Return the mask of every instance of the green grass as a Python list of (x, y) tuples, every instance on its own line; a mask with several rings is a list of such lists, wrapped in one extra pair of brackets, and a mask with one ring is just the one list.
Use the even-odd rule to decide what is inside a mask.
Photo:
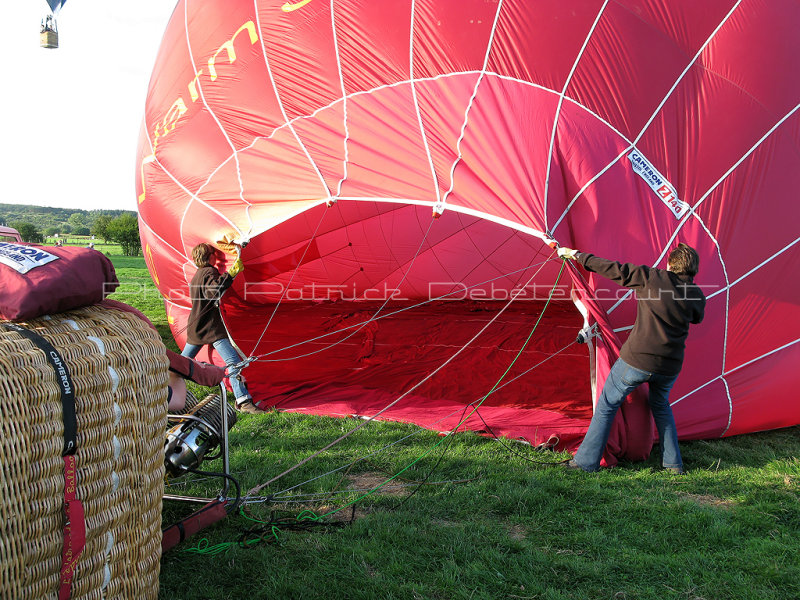
[[(658, 469), (655, 458), (590, 475), (532, 461), (553, 462), (566, 457), (513, 444), (513, 452), (494, 440), (462, 432), (443, 441), (436, 433), (401, 424), (372, 423), (260, 493), (266, 497), (321, 476), (289, 492), (292, 501), (251, 504), (163, 555), (160, 598), (172, 600), (266, 598), (399, 599), (660, 599), (800, 599), (800, 427), (719, 440), (680, 443), (689, 474), (677, 478)], [(362, 422), (271, 411), (257, 415), (243, 415), (231, 432), (231, 470), (246, 491), (268, 480)], [(171, 348), (163, 305), (147, 275), (143, 260), (112, 256), (122, 285), (114, 297), (142, 309), (158, 326)], [(307, 508), (319, 515), (340, 509), (319, 521), (333, 524), (304, 531), (283, 527), (277, 532), (245, 533), (276, 516), (291, 521)], [(213, 496), (220, 488), (214, 481), (172, 479), (168, 492)], [(171, 522), (197, 507), (167, 500), (164, 506), (164, 522)], [(336, 493), (348, 489), (369, 489), (429, 453), (376, 493)], [(204, 547), (228, 548), (217, 555), (195, 551)], [(220, 469), (219, 461), (206, 461), (203, 469)]]

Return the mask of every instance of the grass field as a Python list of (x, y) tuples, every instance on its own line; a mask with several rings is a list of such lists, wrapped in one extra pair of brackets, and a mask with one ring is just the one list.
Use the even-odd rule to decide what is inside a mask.
[[(655, 454), (647, 461), (588, 475), (548, 464), (567, 457), (465, 433), (445, 437), (403, 424), (373, 423), (257, 494), (274, 498), (253, 503), (163, 555), (160, 598), (174, 600), (269, 598), (392, 599), (708, 599), (800, 599), (800, 431), (798, 427), (720, 440), (681, 443), (688, 474), (677, 478), (658, 469)], [(357, 425), (357, 421), (272, 412), (241, 416), (231, 432), (232, 470), (245, 492), (268, 480)], [(167, 345), (174, 349), (160, 298), (153, 288), (142, 260), (112, 255), (122, 285), (114, 297), (140, 308), (158, 325)], [(215, 479), (171, 480), (168, 492), (208, 496), (220, 489)], [(165, 524), (194, 508), (172, 500), (164, 506)], [(203, 469), (220, 469), (218, 462), (206, 461)], [(369, 491), (401, 471), (381, 489)]]

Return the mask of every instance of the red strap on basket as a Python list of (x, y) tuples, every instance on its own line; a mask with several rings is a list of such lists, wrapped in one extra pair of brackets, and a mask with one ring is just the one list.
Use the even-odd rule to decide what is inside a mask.
[(64, 427), (64, 443), (62, 453), (64, 464), (64, 511), (65, 523), (63, 531), (64, 540), (58, 600), (68, 600), (71, 596), (71, 587), (77, 562), (85, 546), (86, 538), (85, 512), (82, 504), (77, 498), (77, 470), (75, 453), (77, 449), (77, 418), (76, 414), (74, 385), (67, 365), (54, 346), (37, 333), (19, 325), (5, 322), (0, 324), (5, 329), (14, 331), (29, 340), (42, 351), (53, 370), (60, 389)]
[(67, 455), (63, 456), (65, 467), (64, 509), (65, 515), (65, 524), (63, 532), (64, 541), (62, 555), (62, 563), (60, 573), (60, 584), (58, 596), (58, 600), (68, 600), (71, 596), (71, 587), (77, 562), (85, 546), (86, 538), (86, 532), (85, 515), (83, 505), (77, 498), (77, 477), (76, 460), (74, 455)]

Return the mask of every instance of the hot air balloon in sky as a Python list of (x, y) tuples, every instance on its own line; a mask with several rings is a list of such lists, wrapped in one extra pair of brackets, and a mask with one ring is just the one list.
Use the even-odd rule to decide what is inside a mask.
[[(800, 129), (800, 4), (787, 0), (579, 0), (268, 1), (180, 0), (167, 28), (149, 86), (135, 169), (141, 236), (151, 275), (165, 299), (172, 332), (182, 345), (190, 305), (191, 249), (198, 242), (240, 242), (245, 267), (220, 306), (232, 338), (250, 363), (243, 372), (259, 404), (307, 412), (403, 420), (446, 431), (466, 417), (467, 428), (574, 449), (592, 415), (592, 401), (635, 320), (635, 299), (625, 290), (557, 259), (545, 238), (611, 259), (663, 267), (668, 251), (682, 241), (701, 253), (699, 282), (707, 295), (706, 319), (689, 334), (684, 367), (670, 398), (682, 439), (719, 437), (800, 423), (800, 299), (797, 193)], [(609, 446), (611, 457), (645, 457), (654, 439), (646, 403), (634, 396), (619, 413)]]
[(67, 0), (47, 0), (47, 4), (49, 5), (51, 12), (43, 19), (40, 32), (40, 45), (45, 48), (58, 48), (58, 34), (56, 17)]

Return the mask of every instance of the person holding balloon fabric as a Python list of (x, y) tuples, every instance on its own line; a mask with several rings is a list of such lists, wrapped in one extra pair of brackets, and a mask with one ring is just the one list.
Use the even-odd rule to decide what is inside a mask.
[(572, 460), (564, 464), (590, 472), (599, 470), (601, 461), (617, 411), (625, 398), (641, 384), (649, 383), (648, 402), (658, 431), (662, 465), (668, 471), (678, 474), (684, 473), (676, 426), (668, 397), (681, 369), (690, 324), (699, 324), (703, 319), (706, 300), (702, 290), (693, 281), (699, 269), (699, 256), (694, 248), (681, 242), (669, 255), (666, 270), (640, 265), (615, 262), (569, 248), (558, 248), (558, 257), (575, 260), (586, 270), (598, 274), (634, 291), (637, 299), (637, 316), (634, 326), (605, 382), (585, 437)]
[[(213, 246), (206, 243), (201, 243), (192, 248), (192, 260), (198, 268), (190, 283), (190, 292), (192, 304), (187, 325), (187, 343), (182, 352), (182, 355), (193, 359), (204, 345), (211, 344), (229, 368), (240, 362), (240, 358), (229, 338), (219, 310), (219, 301), (222, 295), (231, 285), (234, 278), (245, 268), (239, 256), (226, 273), (221, 274), (215, 266), (222, 254)], [(228, 377), (235, 397), (236, 410), (249, 413), (261, 412), (252, 402), (252, 398), (240, 374), (236, 373)]]

